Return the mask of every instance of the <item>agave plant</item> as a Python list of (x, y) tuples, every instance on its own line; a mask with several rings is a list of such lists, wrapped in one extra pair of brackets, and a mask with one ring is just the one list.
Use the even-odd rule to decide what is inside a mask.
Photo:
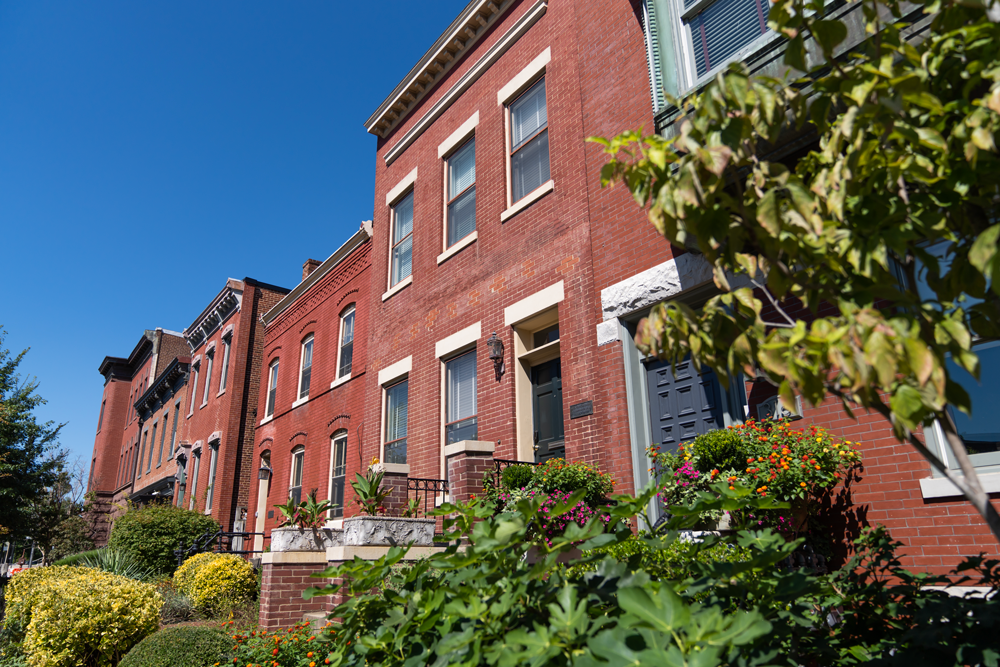
[(81, 566), (88, 567), (141, 581), (146, 581), (152, 579), (155, 573), (145, 567), (130, 553), (126, 551), (106, 547), (90, 552), (85, 552), (77, 564)]

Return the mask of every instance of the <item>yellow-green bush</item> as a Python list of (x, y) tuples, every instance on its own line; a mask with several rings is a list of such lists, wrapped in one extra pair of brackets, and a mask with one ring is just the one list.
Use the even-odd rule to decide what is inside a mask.
[(197, 608), (207, 613), (215, 613), (251, 600), (256, 592), (256, 574), (252, 566), (244, 559), (234, 554), (203, 553), (188, 558), (176, 571), (174, 577), (174, 586), (190, 598)]
[(8, 587), (9, 621), (16, 620), (24, 629), (23, 648), (32, 667), (113, 667), (137, 643), (157, 630), (162, 601), (154, 586), (91, 568), (64, 566), (33, 569), (15, 576)]

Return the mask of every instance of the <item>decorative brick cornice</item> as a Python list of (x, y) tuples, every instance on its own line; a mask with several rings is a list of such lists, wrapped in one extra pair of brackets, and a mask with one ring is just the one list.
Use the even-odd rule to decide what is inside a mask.
[(229, 279), (226, 285), (213, 300), (210, 304), (183, 333), (192, 351), (196, 351), (206, 340), (213, 333), (235, 313), (240, 309), (245, 285), (241, 280)]

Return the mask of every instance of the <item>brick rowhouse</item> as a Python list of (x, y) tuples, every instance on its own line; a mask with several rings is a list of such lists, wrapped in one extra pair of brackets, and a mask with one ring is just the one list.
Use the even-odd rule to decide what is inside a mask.
[[(313, 491), (320, 500), (332, 498), (337, 506), (330, 515), (333, 520), (354, 513), (350, 505), (352, 492), (343, 488), (361, 467), (359, 442), (363, 432), (364, 384), (367, 372), (367, 310), (370, 282), (371, 223), (366, 223), (324, 262), (309, 260), (303, 268), (303, 281), (262, 315), (264, 341), (257, 404), (257, 421), (253, 449), (251, 504), (254, 532), (270, 534), (283, 517), (273, 506), (286, 503), (291, 496), (303, 501)], [(259, 550), (264, 540), (258, 535), (255, 550)]]

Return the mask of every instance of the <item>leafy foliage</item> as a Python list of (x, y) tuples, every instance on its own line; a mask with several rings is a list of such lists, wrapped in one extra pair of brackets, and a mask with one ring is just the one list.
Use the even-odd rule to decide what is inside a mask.
[[(864, 536), (857, 546), (861, 555), (844, 570), (828, 577), (779, 566), (801, 544), (764, 529), (682, 542), (678, 531), (709, 510), (746, 511), (775, 508), (775, 501), (720, 485), (719, 497), (706, 496), (691, 506), (670, 508), (675, 516), (662, 533), (633, 536), (627, 525), (637, 514), (643, 515), (657, 488), (651, 486), (637, 497), (617, 496), (612, 512), (619, 521), (609, 533), (598, 520), (571, 526), (533, 563), (525, 558), (533, 523), (538, 521), (540, 500), (522, 500), (516, 512), (494, 515), (492, 507), (478, 503), (441, 507), (450, 544), (444, 551), (401, 568), (404, 549), (394, 549), (375, 562), (357, 559), (316, 576), (341, 578), (352, 597), (330, 614), (343, 620), (325, 645), (331, 665), (568, 665), (614, 667), (632, 665), (896, 664), (893, 654), (908, 655), (908, 664), (991, 664), (997, 654), (987, 633), (1000, 611), (1000, 601), (958, 600), (924, 587), (947, 579), (904, 572), (879, 531)], [(996, 562), (970, 561), (971, 582), (997, 587)], [(582, 541), (583, 556), (567, 568), (556, 563)], [(337, 586), (307, 590), (306, 596), (330, 595)], [(920, 632), (927, 619), (934, 619), (934, 633)], [(934, 661), (917, 659), (924, 644)], [(950, 624), (946, 621), (963, 609), (969, 615)], [(267, 655), (253, 656), (264, 665)]]
[(154, 573), (147, 568), (130, 552), (108, 547), (82, 553), (77, 565), (87, 567), (114, 574), (139, 581), (147, 581), (153, 578)]
[(163, 629), (149, 636), (134, 646), (119, 664), (119, 667), (208, 667), (209, 665), (231, 663), (233, 650), (233, 641), (231, 637), (219, 629), (207, 627), (177, 627)]
[(510, 465), (503, 469), (501, 475), (502, 487), (509, 489), (517, 489), (524, 488), (530, 485), (534, 477), (534, 466), (529, 464), (515, 464)]
[(110, 548), (130, 553), (145, 567), (156, 573), (170, 574), (177, 568), (177, 561), (174, 551), (182, 542), (188, 545), (209, 531), (217, 531), (219, 526), (214, 519), (198, 512), (166, 503), (147, 505), (141, 508), (130, 507), (126, 513), (116, 519), (112, 528), (108, 544)]
[(319, 633), (307, 623), (302, 622), (284, 630), (271, 632), (265, 631), (252, 631), (248, 633), (237, 633), (232, 637), (235, 644), (236, 652), (235, 664), (257, 665), (264, 666), (276, 664), (291, 667), (314, 667), (328, 664), (329, 646), (321, 639), (324, 634), (328, 636), (334, 631), (330, 623)]
[(56, 426), (52, 422), (38, 423), (33, 410), (47, 402), (37, 392), (38, 382), (34, 380), (21, 380), (17, 370), (28, 350), (12, 357), (3, 346), (5, 331), (0, 327), (0, 534), (16, 538), (32, 536), (38, 526), (33, 516), (34, 502), (42, 498), (56, 482), (65, 462), (65, 453), (56, 451), (58, 435), (63, 425)]
[(257, 590), (257, 578), (255, 570), (246, 560), (235, 554), (200, 553), (190, 557), (178, 568), (174, 575), (174, 585), (178, 591), (190, 598), (198, 610), (212, 614), (233, 608), (253, 598)]
[(689, 450), (697, 459), (696, 469), (701, 473), (710, 473), (713, 469), (721, 471), (738, 470), (743, 469), (748, 455), (739, 436), (730, 429), (720, 429), (709, 431), (696, 437), (690, 446)]
[[(786, 406), (794, 405), (794, 392), (815, 405), (833, 393), (849, 415), (860, 405), (886, 417), (900, 440), (907, 440), (967, 494), (1000, 540), (1000, 518), (983, 492), (947, 408), (971, 412), (970, 396), (948, 371), (948, 359), (977, 379), (981, 368), (972, 341), (1000, 335), (1000, 232), (997, 207), (1000, 172), (995, 136), (1000, 124), (1000, 26), (986, 15), (988, 3), (924, 0), (908, 7), (893, 0), (863, 0), (853, 16), (827, 14), (824, 0), (778, 0), (771, 5), (768, 25), (788, 39), (785, 64), (805, 75), (798, 81), (749, 76), (743, 64), (731, 65), (696, 95), (676, 101), (682, 111), (677, 136), (667, 138), (629, 132), (602, 143), (611, 159), (602, 172), (603, 183), (624, 182), (640, 205), (648, 206), (650, 222), (676, 247), (698, 250), (712, 266), (718, 293), (699, 312), (677, 301), (659, 305), (639, 327), (637, 342), (643, 351), (677, 362), (687, 355), (725, 380), (738, 371), (772, 377)], [(912, 433), (937, 419), (962, 468), (964, 479), (948, 470)], [(791, 132), (810, 130), (820, 137), (815, 147), (791, 165), (766, 158)], [(864, 19), (865, 33), (859, 43), (847, 42), (855, 17)], [(914, 21), (927, 21), (920, 31), (907, 30)]]
[(7, 597), (8, 608), (4, 626), (13, 626), (21, 635), (23, 651), (32, 667), (113, 667), (132, 646), (157, 629), (161, 599), (152, 585), (89, 568), (61, 566), (51, 566), (31, 569), (14, 576), (8, 586)]
[(283, 518), (278, 527), (290, 526), (301, 528), (308, 528), (317, 529), (323, 526), (327, 518), (327, 514), (334, 505), (330, 500), (317, 501), (317, 491), (313, 490), (304, 501), (297, 504), (291, 499), (284, 505), (274, 505), (280, 511)]
[(382, 487), (384, 472), (378, 468), (378, 459), (375, 458), (364, 476), (356, 472), (356, 480), (350, 482), (355, 494), (355, 502), (359, 507), (361, 513), (373, 516), (386, 513), (384, 502), (391, 492), (391, 488)]

